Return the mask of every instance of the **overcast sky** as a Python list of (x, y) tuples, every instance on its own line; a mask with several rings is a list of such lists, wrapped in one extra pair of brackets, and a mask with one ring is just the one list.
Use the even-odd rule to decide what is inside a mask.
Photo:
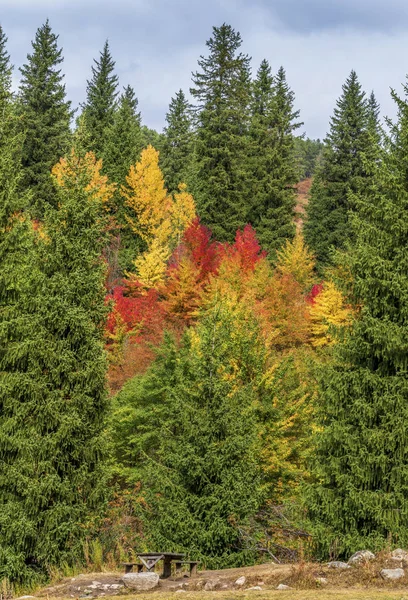
[(351, 69), (355, 69), (365, 90), (369, 92), (373, 89), (381, 105), (383, 115), (394, 116), (395, 110), (389, 91), (391, 86), (399, 91), (408, 71), (408, 0), (0, 0), (0, 20), (9, 40), (9, 49), (15, 69), (16, 84), (19, 76), (18, 67), (24, 63), (36, 30), (48, 17), (53, 31), (58, 34), (65, 58), (63, 65), (68, 96), (76, 106), (85, 99), (86, 80), (90, 78), (92, 60), (98, 56), (104, 42), (108, 38), (122, 87), (130, 83), (134, 87), (145, 124), (161, 131), (170, 99), (179, 88), (188, 91), (191, 81), (191, 72), (196, 70), (198, 57), (206, 52), (205, 42), (210, 37), (212, 28), (226, 22), (242, 33), (243, 51), (252, 56), (252, 68), (255, 73), (263, 57), (269, 61), (275, 72), (282, 64), (287, 72), (288, 81), (295, 93), (306, 133), (311, 137), (324, 137), (336, 99), (341, 94), (341, 86)]

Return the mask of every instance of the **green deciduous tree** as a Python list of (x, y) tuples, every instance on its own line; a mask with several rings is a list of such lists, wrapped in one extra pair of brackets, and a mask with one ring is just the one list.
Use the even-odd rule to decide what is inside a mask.
[(52, 167), (66, 151), (70, 140), (70, 122), (73, 114), (70, 102), (66, 100), (65, 86), (59, 65), (63, 62), (62, 51), (57, 44), (58, 36), (53, 33), (48, 21), (38, 29), (33, 44), (33, 52), (27, 56), (27, 63), (20, 69), (22, 76), (20, 87), (20, 96), (21, 110), (24, 116), (23, 122), (25, 133), (22, 162), (23, 168), (23, 187), (32, 189), (32, 213), (37, 217), (42, 218), (48, 205), (54, 203), (54, 193), (50, 172)]
[(277, 75), (273, 77), (268, 63), (265, 59), (261, 64), (253, 85), (251, 136), (252, 149), (251, 154), (253, 183), (250, 189), (253, 204), (250, 220), (256, 230), (262, 247), (269, 251), (272, 258), (287, 239), (293, 238), (295, 231), (294, 219), (295, 193), (294, 185), (300, 180), (295, 158), (296, 154), (294, 131), (302, 124), (298, 122), (299, 112), (294, 110), (294, 94), (288, 86), (284, 69), (280, 68)]
[(165, 179), (167, 189), (171, 192), (178, 191), (178, 185), (182, 182), (189, 184), (189, 180), (191, 175), (191, 166), (193, 158), (193, 139), (191, 107), (185, 96), (183, 91), (179, 90), (175, 96), (171, 100), (168, 112), (166, 116), (167, 125), (164, 130), (164, 137), (161, 152), (161, 164)]
[(83, 107), (86, 126), (89, 132), (92, 146), (86, 149), (94, 151), (98, 158), (102, 158), (105, 146), (107, 130), (113, 125), (115, 111), (117, 106), (118, 86), (118, 76), (114, 73), (115, 63), (111, 55), (108, 41), (106, 41), (100, 55), (99, 60), (94, 59), (95, 66), (92, 66), (92, 78), (87, 81), (87, 97), (86, 102)]
[(408, 86), (404, 100), (394, 95), (399, 111), (399, 123), (393, 128), (388, 150), (381, 162), (372, 167), (372, 177), (367, 182), (367, 187), (351, 198), (357, 209), (351, 218), (355, 239), (354, 248), (349, 258), (355, 300), (362, 308), (344, 342), (337, 347), (333, 363), (325, 367), (322, 376), (320, 405), (323, 430), (319, 438), (314, 468), (315, 482), (308, 494), (310, 514), (315, 523), (320, 554), (328, 556), (331, 551), (346, 556), (359, 548), (382, 548), (388, 539), (400, 546), (408, 544), (408, 438), (406, 425), (408, 418), (408, 344), (408, 230), (407, 226), (408, 194), (407, 176), (408, 168)]
[(213, 28), (213, 35), (207, 42), (209, 53), (208, 57), (201, 56), (198, 63), (201, 70), (192, 75), (194, 86), (191, 90), (192, 95), (198, 102), (198, 124), (196, 145), (197, 183), (193, 191), (198, 207), (198, 211), (205, 224), (211, 227), (217, 239), (233, 241), (237, 229), (244, 227), (248, 221), (251, 205), (250, 193), (247, 188), (248, 137), (250, 92), (250, 58), (239, 51), (242, 43), (241, 36), (230, 25), (225, 24)]
[(325, 141), (326, 146), (323, 152), (322, 161), (317, 173), (312, 187), (305, 226), (305, 239), (316, 256), (320, 269), (332, 263), (334, 250), (346, 248), (351, 236), (351, 229), (348, 216), (353, 207), (350, 194), (357, 191), (367, 184), (370, 170), (368, 164), (375, 156), (378, 150), (375, 139), (368, 133), (369, 111), (368, 102), (359, 82), (356, 74), (353, 70), (343, 86), (343, 92), (337, 103), (331, 122), (330, 131)]

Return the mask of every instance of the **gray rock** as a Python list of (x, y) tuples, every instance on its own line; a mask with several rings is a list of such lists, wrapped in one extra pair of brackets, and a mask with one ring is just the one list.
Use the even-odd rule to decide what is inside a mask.
[(159, 581), (159, 576), (157, 573), (149, 572), (143, 573), (128, 573), (122, 576), (122, 581), (125, 586), (129, 589), (136, 591), (146, 591), (154, 588), (158, 585)]
[(120, 584), (110, 584), (110, 589), (117, 590), (123, 588), (124, 586)]
[(243, 586), (246, 582), (246, 578), (245, 576), (241, 576), (235, 581), (235, 585), (239, 586)]
[(205, 583), (204, 588), (204, 590), (207, 591), (211, 591), (216, 589), (219, 584), (219, 580), (209, 580)]
[(355, 553), (351, 556), (348, 562), (350, 564), (359, 564), (367, 562), (375, 559), (375, 556), (371, 551), (367, 550), (363, 550)]
[(327, 564), (327, 565), (329, 568), (336, 569), (347, 569), (352, 568), (348, 564), (341, 561), (332, 561)]
[(395, 561), (404, 561), (408, 563), (408, 552), (402, 549), (396, 549), (391, 552), (391, 559)]
[(324, 577), (319, 577), (315, 580), (318, 584), (322, 585), (326, 585), (328, 583), (328, 579)]
[(246, 591), (257, 591), (262, 590), (262, 587), (260, 586), (252, 586), (254, 587), (247, 588)]
[(393, 569), (382, 569), (380, 572), (381, 577), (386, 580), (393, 581), (399, 580), (400, 579), (404, 577), (405, 573), (403, 569), (401, 568), (397, 568)]
[(287, 590), (291, 589), (290, 586), (288, 586), (284, 584), (279, 584), (276, 589), (279, 590)]

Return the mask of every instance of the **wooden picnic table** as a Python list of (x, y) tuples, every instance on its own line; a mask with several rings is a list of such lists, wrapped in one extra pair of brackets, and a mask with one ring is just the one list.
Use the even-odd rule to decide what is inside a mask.
[(181, 553), (174, 553), (160, 552), (156, 553), (137, 553), (136, 556), (146, 568), (150, 572), (160, 560), (163, 560), (163, 569), (162, 578), (167, 578), (171, 576), (171, 562), (182, 562), (186, 555)]

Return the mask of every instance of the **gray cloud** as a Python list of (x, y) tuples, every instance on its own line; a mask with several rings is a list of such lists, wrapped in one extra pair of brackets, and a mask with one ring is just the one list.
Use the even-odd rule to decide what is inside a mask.
[[(342, 84), (352, 68), (356, 70), (366, 91), (375, 90), (386, 115), (393, 115), (395, 110), (389, 95), (389, 86), (399, 88), (408, 68), (403, 52), (408, 24), (403, 0), (388, 0), (386, 14), (382, 0), (298, 0), (215, 0), (136, 0), (2, 0), (1, 22), (9, 38), (9, 51), (17, 68), (24, 62), (36, 29), (48, 16), (54, 32), (61, 34), (59, 40), (64, 49), (67, 92), (76, 106), (85, 99), (86, 80), (90, 77), (93, 58), (97, 57), (105, 39), (109, 38), (112, 53), (122, 85), (130, 84), (135, 88), (144, 122), (151, 127), (161, 128), (170, 99), (180, 87), (187, 91), (191, 84), (191, 71), (196, 70), (198, 57), (206, 52), (205, 42), (211, 35), (212, 26), (226, 21), (242, 33), (243, 50), (252, 56), (254, 73), (263, 57), (268, 58), (275, 72), (281, 64), (286, 68), (289, 82), (295, 92), (307, 134), (314, 137), (323, 137)], [(16, 68), (15, 80), (17, 86), (19, 73)]]

